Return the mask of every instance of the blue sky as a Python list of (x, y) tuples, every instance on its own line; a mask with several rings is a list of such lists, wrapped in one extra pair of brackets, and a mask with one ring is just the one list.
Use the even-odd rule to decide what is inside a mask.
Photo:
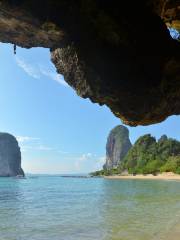
[[(107, 107), (96, 104), (92, 104), (89, 100), (82, 99), (76, 95), (75, 91), (64, 82), (63, 76), (57, 74), (55, 69), (50, 60), (50, 54), (48, 49), (36, 48), (28, 49), (17, 48), (17, 55), (13, 54), (13, 46), (9, 44), (0, 44), (0, 67), (1, 71), (0, 80), (0, 131), (11, 133), (17, 137), (22, 153), (22, 165), (25, 172), (38, 173), (76, 173), (89, 172), (100, 168), (105, 160), (105, 148), (107, 136), (110, 130), (115, 126), (122, 122), (113, 115)], [(162, 123), (144, 127), (128, 127), (130, 131), (130, 138), (132, 143), (140, 136), (144, 134), (149, 133), (158, 138), (163, 134), (167, 134), (170, 137), (175, 138), (180, 140), (180, 116), (172, 116)]]

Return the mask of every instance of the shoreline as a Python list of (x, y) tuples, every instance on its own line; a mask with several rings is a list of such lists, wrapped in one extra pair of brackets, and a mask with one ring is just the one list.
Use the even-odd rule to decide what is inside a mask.
[(144, 174), (130, 175), (116, 175), (106, 176), (102, 176), (106, 179), (133, 179), (142, 180), (140, 179), (145, 180), (180, 180), (180, 176), (179, 174), (175, 174), (170, 172), (168, 173), (157, 174), (156, 176), (155, 176), (151, 174), (143, 175)]

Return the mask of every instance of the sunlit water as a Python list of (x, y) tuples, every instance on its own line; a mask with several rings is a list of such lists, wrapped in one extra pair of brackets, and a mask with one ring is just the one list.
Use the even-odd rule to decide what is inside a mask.
[(37, 178), (18, 179), (0, 178), (0, 240), (101, 240), (157, 240), (164, 239), (178, 227), (180, 222), (180, 182), (171, 181), (129, 180), (111, 180), (91, 178), (64, 178), (57, 176), (37, 176)]

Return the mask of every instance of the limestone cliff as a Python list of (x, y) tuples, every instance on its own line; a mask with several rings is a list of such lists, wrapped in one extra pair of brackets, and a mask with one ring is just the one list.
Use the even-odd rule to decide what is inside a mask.
[(21, 167), (21, 154), (20, 149), (18, 145), (18, 143), (15, 137), (7, 133), (0, 133), (0, 177), (6, 177), (11, 176), (24, 175), (24, 173)]
[(129, 133), (128, 129), (124, 126), (123, 125), (119, 125), (112, 129), (108, 137), (106, 148), (106, 162), (104, 166), (106, 169), (110, 169), (118, 166), (121, 161), (125, 156), (131, 147), (132, 146), (130, 141), (129, 138)]

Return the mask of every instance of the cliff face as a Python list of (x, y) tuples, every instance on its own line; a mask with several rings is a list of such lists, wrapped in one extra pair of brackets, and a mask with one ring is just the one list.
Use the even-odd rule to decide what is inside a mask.
[(15, 137), (7, 133), (0, 133), (0, 177), (6, 177), (11, 176), (24, 175), (24, 173), (21, 167), (21, 154), (20, 149), (18, 145), (18, 143)]
[(146, 125), (162, 121), (171, 115), (180, 114), (180, 43), (176, 40), (172, 39), (167, 27), (172, 27), (180, 32), (180, 2), (176, 0), (159, 0), (127, 1), (77, 0), (79, 1), (67, 0), (0, 0), (0, 41), (3, 42), (13, 43), (19, 46), (28, 48), (33, 47), (43, 47), (50, 48), (52, 60), (56, 67), (57, 71), (63, 75), (68, 84), (76, 90), (77, 94), (84, 98), (88, 98), (93, 102), (108, 106), (117, 117), (121, 118), (124, 123), (134, 126), (139, 125)]
[(110, 133), (108, 137), (106, 148), (106, 162), (104, 166), (106, 169), (110, 169), (118, 166), (121, 161), (125, 156), (131, 147), (132, 146), (130, 141), (129, 138), (129, 132), (127, 128), (124, 126), (120, 125), (116, 127), (110, 132)]

